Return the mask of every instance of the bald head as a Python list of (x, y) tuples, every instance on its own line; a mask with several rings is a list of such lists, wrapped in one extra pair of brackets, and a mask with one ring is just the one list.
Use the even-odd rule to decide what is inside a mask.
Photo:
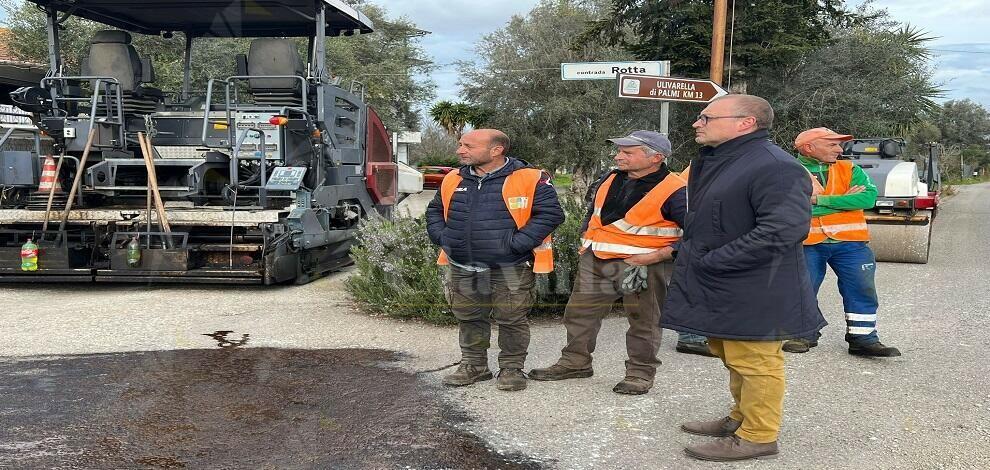
[(510, 145), (509, 137), (503, 132), (496, 129), (476, 129), (464, 134), (459, 141), (457, 152), (461, 164), (473, 166), (485, 172), (489, 167), (498, 168), (503, 164)]
[(768, 101), (758, 96), (741, 94), (729, 94), (712, 101), (724, 101), (728, 102), (733, 110), (734, 114), (742, 116), (752, 116), (755, 120), (755, 125), (756, 129), (768, 129), (772, 127), (774, 117), (774, 113), (772, 108)]
[(764, 129), (769, 129), (772, 124), (774, 117), (772, 108), (765, 99), (753, 95), (732, 94), (715, 99), (704, 109), (693, 125), (696, 134), (695, 139), (700, 144), (710, 146), (717, 146), (732, 139)]
[(482, 137), (487, 140), (489, 148), (501, 147), (500, 153), (504, 155), (508, 152), (510, 145), (510, 138), (503, 132), (496, 129), (489, 129), (479, 129), (468, 132), (466, 135), (475, 134)]

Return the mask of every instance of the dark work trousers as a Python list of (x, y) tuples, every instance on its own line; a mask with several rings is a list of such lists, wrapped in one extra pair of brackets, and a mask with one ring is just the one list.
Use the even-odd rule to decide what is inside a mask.
[(567, 332), (567, 344), (563, 349), (559, 364), (570, 369), (581, 369), (591, 367), (592, 357), (603, 318), (610, 312), (613, 304), (621, 298), (630, 325), (626, 333), (626, 346), (628, 357), (626, 363), (626, 375), (652, 380), (660, 361), (657, 357), (661, 341), (660, 308), (666, 298), (667, 286), (666, 281), (672, 270), (672, 264), (668, 262), (659, 263), (648, 266), (647, 289), (637, 294), (623, 294), (620, 290), (621, 282), (627, 274), (623, 271), (630, 266), (620, 259), (597, 259), (590, 249), (580, 256), (578, 274), (564, 314), (564, 322)]
[[(843, 303), (846, 318), (847, 330), (845, 338), (850, 344), (867, 345), (880, 342), (876, 327), (878, 304), (878, 299), (875, 281), (876, 261), (873, 253), (866, 242), (821, 243), (804, 247), (804, 253), (812, 284), (817, 294), (826, 274), (826, 266), (830, 266), (838, 279), (838, 287)], [(822, 335), (818, 334), (806, 339), (816, 341)]]
[(462, 363), (488, 366), (487, 352), (491, 339), (491, 322), (493, 317), (499, 328), (498, 341), (499, 350), (498, 363), (500, 368), (523, 368), (530, 340), (528, 316), (535, 299), (535, 278), (531, 262), (497, 268), (481, 272), (474, 272), (451, 265), (449, 275), (450, 302), (453, 313), (459, 322), (459, 340), (462, 356)]

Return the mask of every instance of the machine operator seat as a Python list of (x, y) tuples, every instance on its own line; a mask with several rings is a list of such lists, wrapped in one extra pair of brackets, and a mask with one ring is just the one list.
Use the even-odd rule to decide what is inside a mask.
[(155, 80), (153, 67), (149, 59), (142, 59), (131, 43), (131, 35), (124, 31), (110, 30), (96, 32), (90, 42), (89, 54), (82, 62), (82, 74), (86, 76), (113, 77), (119, 82), (123, 98), (124, 114), (146, 114), (154, 112), (163, 97), (161, 90), (141, 85)]
[[(300, 76), (305, 78), (305, 68), (298, 51), (296, 43), (290, 39), (264, 38), (258, 38), (251, 42), (246, 64), (239, 64), (238, 68), (245, 68), (248, 76)], [(250, 90), (258, 104), (277, 106), (302, 106), (302, 101), (301, 89), (303, 85), (299, 79), (293, 78), (250, 78), (249, 83)]]

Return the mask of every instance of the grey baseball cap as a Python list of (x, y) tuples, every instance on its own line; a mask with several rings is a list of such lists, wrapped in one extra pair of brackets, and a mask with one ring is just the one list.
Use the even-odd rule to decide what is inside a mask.
[(607, 139), (607, 141), (619, 146), (633, 146), (644, 145), (661, 153), (666, 156), (670, 156), (672, 149), (671, 143), (665, 135), (657, 132), (646, 130), (637, 130), (632, 132), (626, 137)]

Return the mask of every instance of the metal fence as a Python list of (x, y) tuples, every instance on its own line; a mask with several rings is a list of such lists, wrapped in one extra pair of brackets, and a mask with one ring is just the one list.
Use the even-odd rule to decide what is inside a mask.
[(31, 120), (25, 116), (17, 116), (11, 114), (27, 114), (26, 112), (12, 105), (0, 105), (0, 123), (7, 124), (31, 124)]

